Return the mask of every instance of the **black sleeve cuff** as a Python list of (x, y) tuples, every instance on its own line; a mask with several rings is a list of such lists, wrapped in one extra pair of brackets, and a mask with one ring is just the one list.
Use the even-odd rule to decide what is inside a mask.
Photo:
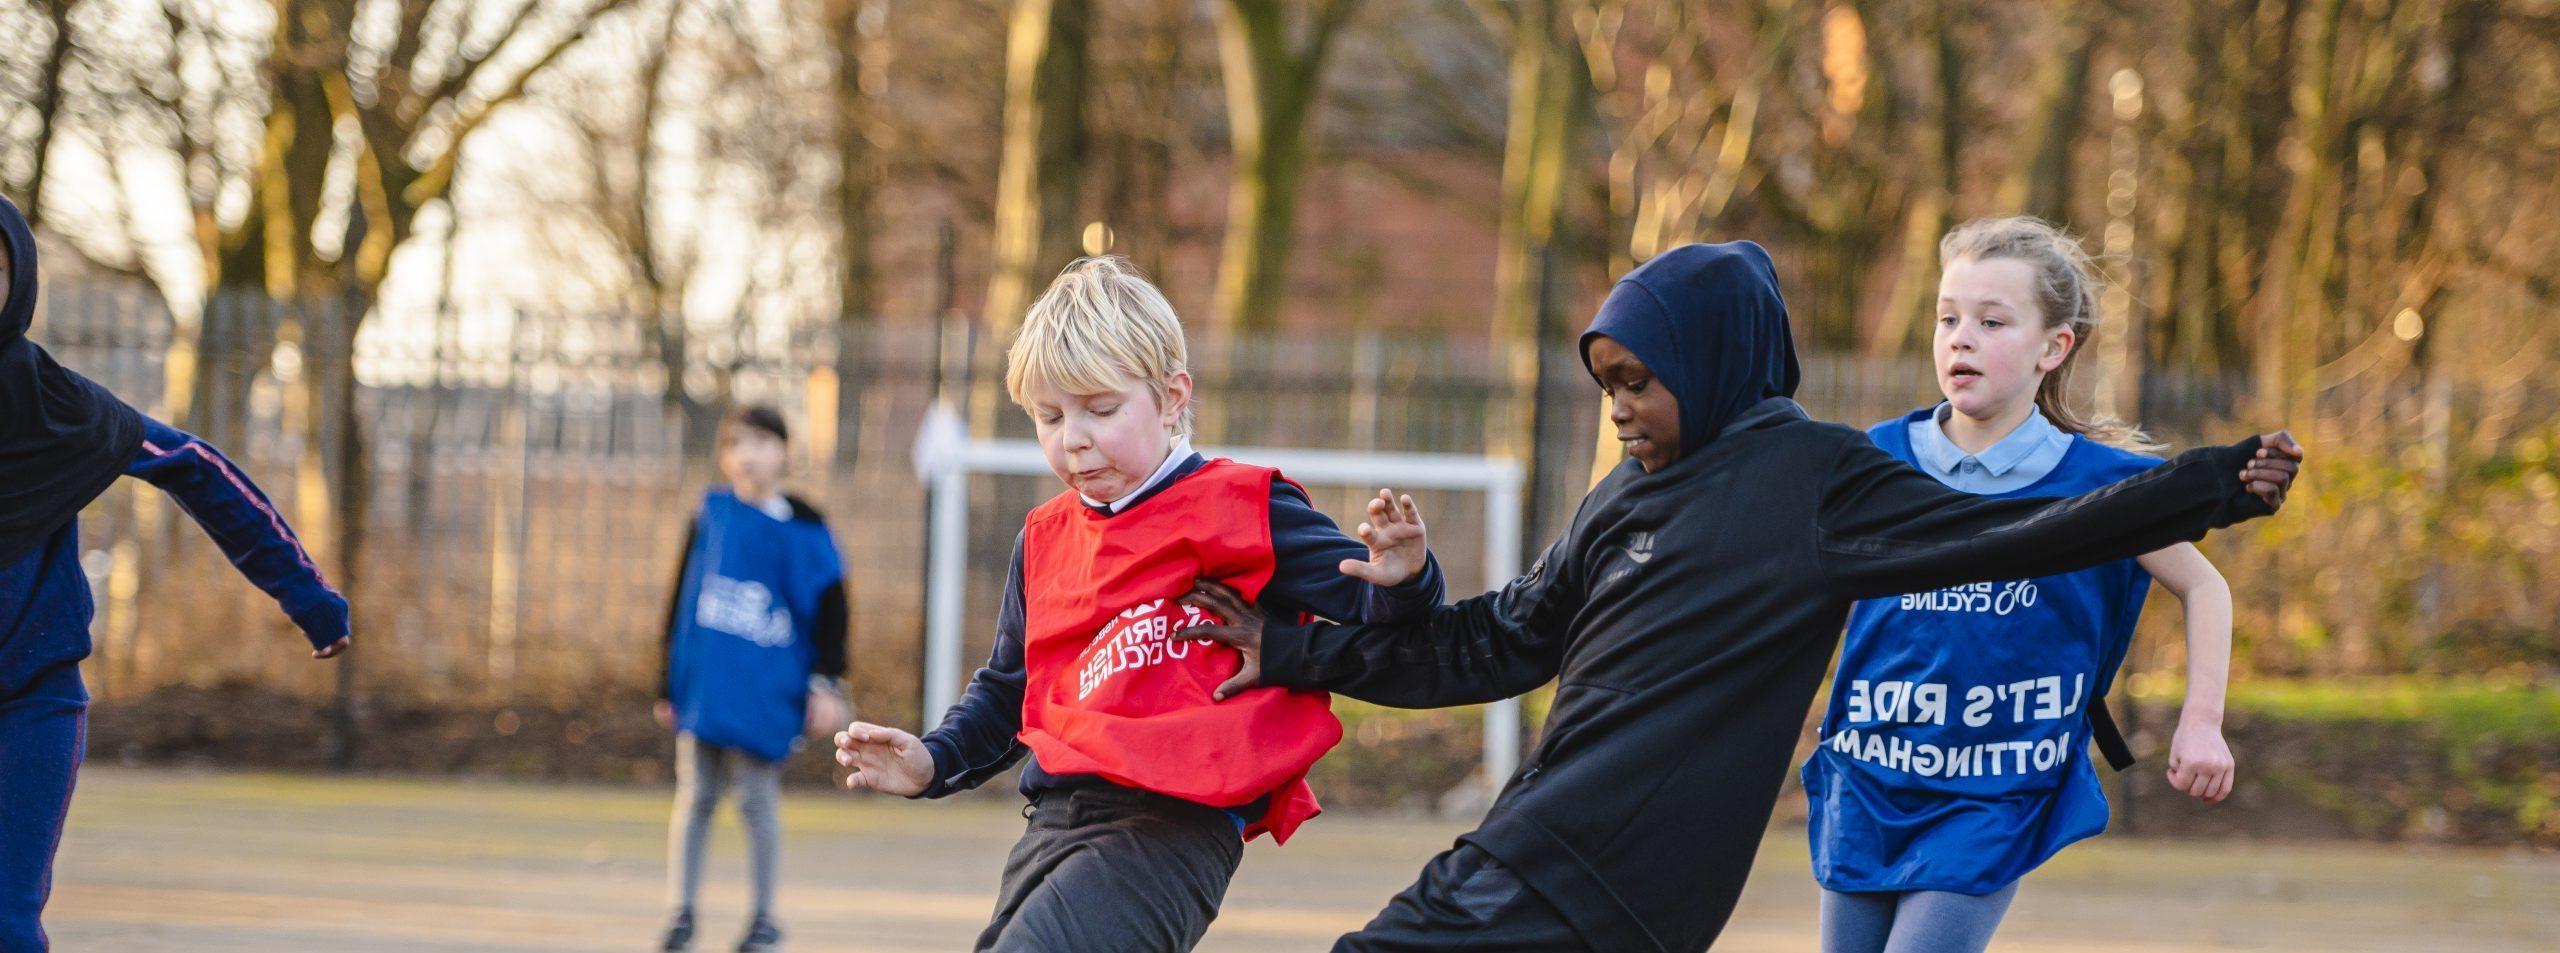
[(1263, 629), (1260, 661), (1262, 682), (1266, 685), (1295, 689), (1310, 689), (1320, 687), (1311, 683), (1312, 673), (1308, 671), (1307, 648), (1312, 636), (1314, 625), (1277, 625), (1266, 622)]
[(2275, 511), (2265, 500), (2250, 492), (2239, 476), (2262, 447), (2261, 437), (2253, 435), (2234, 444), (2209, 449), (2210, 465), (2220, 470), (2212, 475), (2225, 490), (2222, 509), (2212, 524), (2218, 529), (2248, 520), (2272, 515)]

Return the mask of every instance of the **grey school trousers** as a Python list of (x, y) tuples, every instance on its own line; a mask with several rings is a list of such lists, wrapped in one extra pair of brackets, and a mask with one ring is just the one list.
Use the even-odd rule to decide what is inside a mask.
[(1237, 816), (1219, 809), (1110, 784), (1048, 791), (1026, 809), (1029, 824), (1007, 860), (995, 914), (974, 949), (1007, 953), (1185, 953), (1197, 944), (1216, 914), (1242, 855), (1243, 843)]
[(670, 905), (679, 912), (692, 910), (698, 894), (706, 849), (715, 813), (724, 792), (734, 785), (738, 791), (738, 808), (749, 838), (753, 916), (770, 917), (778, 872), (781, 841), (778, 813), (782, 767), (779, 763), (763, 761), (743, 752), (702, 742), (689, 732), (678, 734), (676, 751), (677, 797), (671, 821), (669, 872)]

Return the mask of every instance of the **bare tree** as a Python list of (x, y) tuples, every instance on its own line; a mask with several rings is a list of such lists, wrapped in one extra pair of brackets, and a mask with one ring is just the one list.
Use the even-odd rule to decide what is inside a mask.
[(1172, 195), (1175, 171), (1198, 160), (1197, 120), (1183, 95), (1214, 62), (1194, 55), (1186, 40), (1197, 22), (1193, 0), (1128, 0), (1103, 13), (1103, 29), (1094, 37), (1088, 98), (1097, 109), (1088, 109), (1090, 151), (1098, 168), (1099, 220), (1108, 226), (1102, 237), (1109, 250), (1128, 255), (1148, 274), (1162, 275), (1176, 237)]
[(1486, 4), (1509, 40), (1510, 77), (1503, 162), (1501, 231), (1495, 270), (1494, 337), (1510, 351), (1512, 405), (1506, 413), (1489, 416), (1488, 452), (1511, 456), (1527, 465), (1532, 519), (1523, 520), (1523, 546), (1536, 547), (1554, 531), (1544, 523), (1546, 497), (1558, 489), (1539, 446), (1557, 446), (1563, 432), (1545, 372), (1549, 350), (1566, 339), (1576, 275), (1587, 270), (1572, 235), (1571, 205), (1580, 193), (1573, 185), (1586, 179), (1597, 163), (1591, 149), (1596, 95), (1586, 57), (1574, 31), (1573, 18), (1589, 7), (1571, 0), (1538, 0), (1530, 2)]
[(1295, 235), (1296, 207), (1308, 157), (1310, 123), (1320, 96), (1325, 64), (1336, 40), (1360, 6), (1359, 0), (1320, 0), (1304, 5), (1264, 0), (1228, 0), (1219, 23), (1233, 157), (1228, 218), (1212, 321), (1221, 328), (1260, 330), (1277, 326)]
[(1009, 15), (1002, 155), (994, 237), (994, 265), (986, 307), (989, 326), (999, 337), (1015, 323), (1039, 286), (1074, 254), (1080, 227), (1078, 203), (1087, 138), (1084, 116), (1091, 24), (1095, 13), (1089, 0), (1016, 0)]
[(827, 31), (836, 52), (833, 137), (836, 165), (834, 196), (837, 268), (836, 337), (837, 341), (835, 422), (832, 437), (838, 462), (853, 463), (860, 443), (861, 397), (866, 384), (859, 371), (864, 331), (876, 321), (882, 300), (873, 245), (879, 225), (878, 193), (885, 182), (880, 151), (886, 132), (874, 99), (888, 86), (890, 46), (881, 40), (889, 25), (887, 0), (826, 0)]
[(49, 36), (39, 70), (32, 105), (36, 128), (28, 146), (31, 171), (19, 196), (24, 200), (21, 205), (31, 225), (42, 226), (44, 214), (43, 195), (48, 176), (53, 140), (58, 130), (64, 95), (65, 74), (70, 65), (73, 46), (72, 15), (82, 0), (46, 0), (37, 4), (45, 13)]

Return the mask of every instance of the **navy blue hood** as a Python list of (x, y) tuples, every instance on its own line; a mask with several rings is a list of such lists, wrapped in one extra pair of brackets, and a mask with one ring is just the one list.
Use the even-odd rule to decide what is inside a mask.
[(1590, 372), (1590, 343), (1603, 335), (1627, 348), (1678, 401), (1681, 427), (1681, 453), (1684, 458), (1708, 444), (1744, 410), (1770, 397), (1793, 397), (1801, 375), (1786, 312), (1769, 254), (1754, 242), (1740, 241), (1718, 244), (1690, 244), (1662, 253), (1626, 275), (1614, 286), (1580, 340), (1584, 366)]
[(13, 202), (0, 196), (0, 246), (4, 246), (9, 260), (9, 283), (0, 289), (0, 345), (14, 344), (24, 338), (32, 324), (38, 291), (35, 239), (27, 221)]

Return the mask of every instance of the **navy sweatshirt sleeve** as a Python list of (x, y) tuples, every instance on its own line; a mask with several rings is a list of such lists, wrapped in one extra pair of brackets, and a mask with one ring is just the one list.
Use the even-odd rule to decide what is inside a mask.
[(1304, 492), (1289, 483), (1274, 480), (1270, 510), (1270, 527), (1276, 568), (1259, 601), (1268, 610), (1287, 619), (1301, 611), (1333, 621), (1382, 623), (1415, 620), (1442, 601), (1445, 583), (1435, 557), (1427, 559), (1423, 572), (1403, 584), (1386, 588), (1339, 572), (1343, 559), (1367, 560), (1367, 545), (1345, 534), (1330, 517), (1315, 508)]
[(672, 651), (681, 610), (685, 579), (690, 567), (691, 556), (699, 533), (700, 519), (698, 515), (689, 522), (684, 539), (679, 550), (679, 558), (668, 595), (660, 656), (659, 699), (672, 700)]
[(315, 648), (325, 648), (350, 635), (348, 602), (327, 581), (271, 501), (217, 449), (164, 423), (146, 418), (143, 447), (128, 466), (125, 474), (145, 480), (168, 494), (215, 542), (244, 576), (274, 599)]
[(1264, 683), (1292, 688), (1328, 690), (1371, 703), (1410, 709), (1486, 703), (1528, 692), (1558, 675), (1570, 621), (1584, 604), (1584, 585), (1568, 536), (1551, 545), (1529, 572), (1501, 589), (1428, 611), (1420, 620), (1399, 624), (1346, 626), (1322, 623), (1300, 626), (1266, 624), (1261, 663)]
[(812, 669), (813, 674), (829, 679), (841, 681), (848, 677), (850, 648), (850, 601), (844, 579), (839, 578), (821, 593), (812, 633), (816, 651)]
[(1023, 539), (1017, 534), (998, 617), (995, 644), (989, 660), (973, 676), (965, 692), (936, 728), (921, 739), (934, 764), (935, 777), (917, 797), (937, 798), (974, 788), (1017, 762), (1027, 750), (1016, 738), (1021, 726), (1026, 669), (1024, 651), (1026, 625), (1023, 573)]
[(2261, 446), (2253, 436), (2235, 445), (2194, 449), (2131, 478), (2071, 499), (1990, 499), (1950, 489), (1860, 439), (1845, 440), (1825, 485), (1815, 526), (1820, 564), (1836, 596), (1850, 600), (1881, 597), (1981, 581), (2041, 577), (2142, 555), (2272, 511), (2241, 484), (2237, 476)]
[[(847, 677), (849, 669), (850, 639), (850, 597), (846, 579), (841, 572), (842, 561), (841, 552), (833, 552), (830, 563), (837, 575), (820, 593), (811, 631), (815, 652), (811, 674), (839, 682)], [(786, 495), (795, 519), (811, 522), (823, 527), (827, 525), (823, 513), (799, 497)]]

